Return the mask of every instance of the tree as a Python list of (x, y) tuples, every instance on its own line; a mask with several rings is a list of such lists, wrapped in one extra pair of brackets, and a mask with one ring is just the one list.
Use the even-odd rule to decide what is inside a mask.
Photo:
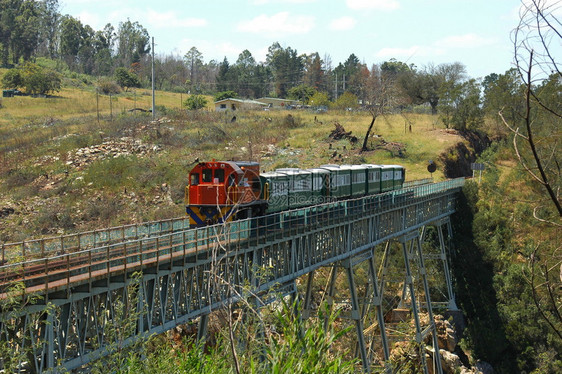
[(39, 31), (41, 12), (39, 2), (26, 0), (0, 0), (0, 35), (1, 61), (3, 66), (9, 66), (10, 58), (12, 63), (17, 64), (21, 58), (25, 61), (29, 60), (38, 47), (39, 41)]
[(237, 85), (236, 83), (237, 91), (241, 96), (246, 97), (254, 97), (255, 93), (254, 88), (255, 83), (256, 85), (255, 79), (256, 61), (248, 50), (244, 50), (239, 56), (234, 67), (234, 71), (236, 75)]
[(184, 104), (188, 110), (196, 110), (204, 108), (207, 104), (207, 101), (204, 96), (200, 95), (190, 95), (186, 100)]
[(524, 113), (524, 87), (516, 69), (512, 68), (503, 74), (491, 74), (485, 77), (482, 83), (484, 99), (483, 102), (483, 109), (493, 123), (496, 123), (502, 127), (495, 130), (498, 134), (506, 135), (504, 133), (505, 127), (501, 121), (501, 119), (497, 114), (501, 111), (507, 122), (513, 124), (520, 123), (521, 119), (520, 113)]
[(419, 97), (425, 102), (429, 103), (431, 108), (432, 114), (435, 115), (437, 114), (441, 91), (442, 86), (444, 81), (444, 77), (436, 72), (431, 65), (427, 70), (420, 75), (421, 81), (419, 85), (420, 86)]
[(107, 23), (102, 30), (96, 31), (93, 38), (94, 60), (94, 73), (98, 75), (109, 75), (113, 67), (113, 60), (112, 60), (116, 34), (113, 26), (109, 23)]
[(150, 38), (147, 30), (138, 22), (131, 22), (128, 18), (126, 22), (121, 22), (119, 25), (116, 37), (117, 43), (117, 60), (120, 67), (130, 67), (133, 63), (140, 62), (142, 58), (150, 52)]
[(470, 130), (474, 131), (480, 128), (484, 121), (484, 112), (481, 106), (480, 90), (480, 86), (475, 79), (471, 79), (461, 85), (461, 94), (456, 105), (456, 109), (451, 120), (453, 128), (462, 131)]
[(140, 87), (140, 81), (137, 75), (125, 68), (121, 67), (116, 69), (114, 74), (116, 82), (127, 91), (130, 88), (136, 87)]
[(455, 123), (455, 115), (458, 115), (458, 111), (462, 101), (466, 98), (468, 86), (463, 81), (465, 77), (466, 68), (461, 63), (456, 63), (452, 64), (443, 64), (438, 66), (436, 72), (440, 86), (438, 92), (438, 105), (437, 107), (440, 113), (440, 117), (442, 121), (447, 128), (453, 127)]
[(196, 47), (192, 47), (184, 56), (189, 72), (189, 78), (192, 92), (196, 91), (199, 83), (198, 79), (199, 79), (198, 73), (201, 68), (203, 64), (203, 56)]
[[(510, 127), (515, 134), (514, 145), (519, 160), (532, 177), (544, 187), (559, 217), (562, 217), (562, 204), (559, 196), (559, 192), (562, 186), (560, 166), (562, 164), (560, 148), (560, 128), (562, 116), (562, 107), (560, 98), (562, 75), (561, 63), (555, 53), (555, 46), (562, 42), (562, 31), (555, 12), (559, 9), (554, 5), (550, 5), (540, 0), (534, 0), (523, 5), (520, 22), (513, 34), (515, 49), (515, 59), (518, 71), (525, 87), (525, 96), (524, 133), (518, 128)], [(525, 143), (532, 155), (528, 158), (522, 153), (517, 143), (521, 140)], [(547, 76), (535, 73), (534, 69), (546, 72)], [(543, 82), (540, 86), (535, 83), (542, 77)], [(558, 333), (562, 339), (562, 330)], [(530, 167), (530, 163), (534, 163), (534, 167)]]
[(308, 104), (310, 99), (316, 92), (316, 91), (313, 87), (306, 85), (302, 84), (297, 86), (290, 89), (288, 93), (288, 97), (292, 99), (300, 101), (304, 104)]
[(346, 91), (334, 102), (333, 107), (336, 109), (344, 110), (349, 109), (355, 109), (359, 107), (358, 99), (357, 96), (352, 93), (348, 91)]
[(316, 90), (319, 90), (324, 87), (325, 83), (325, 72), (323, 66), (323, 62), (317, 52), (316, 52), (305, 57), (305, 61), (304, 84), (312, 87)]
[(39, 48), (45, 51), (48, 56), (52, 59), (56, 57), (57, 47), (57, 34), (61, 16), (58, 10), (59, 6), (58, 0), (42, 0), (39, 4), (41, 14), (40, 21), (40, 27), (39, 31), (40, 37), (40, 43)]
[(296, 50), (289, 47), (283, 49), (277, 41), (268, 48), (268, 52), (266, 58), (266, 63), (271, 70), (274, 78), (275, 93), (278, 97), (283, 98), (287, 97), (288, 91), (291, 88), (299, 84), (302, 78), (304, 67), (303, 57), (298, 55)]
[(8, 70), (2, 78), (2, 86), (6, 88), (23, 88), (29, 94), (47, 94), (58, 91), (60, 90), (62, 80), (60, 74), (59, 74), (53, 70), (40, 67), (41, 66), (29, 62), (20, 67)]
[(325, 93), (316, 91), (313, 96), (309, 98), (309, 104), (314, 107), (327, 107), (330, 105), (330, 101), (328, 95)]
[(221, 64), (220, 62), (218, 73), (216, 78), (217, 88), (218, 91), (226, 91), (234, 88), (232, 85), (232, 78), (233, 72), (228, 61), (226, 56)]
[(89, 74), (93, 73), (94, 67), (95, 41), (95, 31), (88, 25), (84, 25), (77, 19), (68, 15), (62, 18), (60, 28), (60, 55), (71, 68)]
[(532, 215), (535, 220), (532, 228), (541, 232), (527, 247), (523, 253), (527, 258), (526, 281), (530, 286), (531, 302), (541, 319), (533, 325), (533, 338), (543, 333), (542, 324), (549, 326), (544, 341), (551, 345), (560, 365), (560, 346), (562, 346), (562, 260), (560, 254), (560, 227), (562, 227), (562, 204), (560, 193), (562, 186), (562, 153), (560, 148), (562, 120), (562, 64), (558, 50), (562, 42), (562, 32), (560, 20), (557, 16), (560, 4), (537, 0), (522, 2), (519, 23), (512, 35), (514, 47), (516, 68), (524, 90), (524, 105), (520, 114), (521, 121), (509, 121), (509, 115), (500, 110), (499, 114), (506, 127), (513, 133), (513, 150), (519, 164), (529, 177), (531, 189)]
[(230, 98), (235, 98), (238, 96), (236, 92), (232, 91), (222, 91), (224, 92), (219, 92), (214, 96), (214, 100), (217, 101), (218, 101)]

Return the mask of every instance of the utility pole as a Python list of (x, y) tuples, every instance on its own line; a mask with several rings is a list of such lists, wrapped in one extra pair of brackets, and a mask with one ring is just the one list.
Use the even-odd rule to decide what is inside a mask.
[(152, 119), (154, 122), (156, 113), (155, 110), (155, 72), (154, 55), (155, 57), (154, 48), (154, 37), (152, 37)]

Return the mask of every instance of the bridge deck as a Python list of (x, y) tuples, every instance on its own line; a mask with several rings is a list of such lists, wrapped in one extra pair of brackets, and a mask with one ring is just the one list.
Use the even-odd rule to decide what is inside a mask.
[[(159, 333), (211, 311), (227, 303), (236, 301), (248, 286), (256, 293), (293, 281), (298, 277), (325, 266), (366, 253), (376, 245), (416, 230), (454, 213), (454, 196), (465, 180), (459, 179), (439, 183), (415, 186), (385, 194), (329, 203), (257, 218), (197, 229), (187, 229), (185, 220), (176, 221), (154, 234), (123, 229), (80, 234), (59, 238), (2, 245), (3, 264), (0, 268), (0, 298), (4, 297), (12, 285), (22, 282), (26, 291), (44, 295), (44, 302), (53, 301), (57, 307), (48, 324), (32, 337), (32, 341), (42, 338), (41, 352), (37, 354), (35, 365), (39, 372), (61, 361), (67, 369), (76, 368), (92, 359), (100, 350), (93, 350), (91, 342), (104, 336), (104, 327), (94, 322), (105, 316), (112, 299), (125, 293), (132, 273), (138, 271), (142, 273), (139, 308), (148, 312), (138, 322), (137, 335)], [(28, 308), (21, 332), (27, 335), (32, 313), (40, 313), (42, 305)], [(210, 278), (219, 274), (223, 281), (220, 285)], [(0, 338), (5, 339), (0, 320)]]

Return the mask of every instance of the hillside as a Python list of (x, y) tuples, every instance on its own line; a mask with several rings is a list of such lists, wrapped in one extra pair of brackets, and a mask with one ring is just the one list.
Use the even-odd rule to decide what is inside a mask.
[[(196, 159), (231, 159), (260, 161), (263, 170), (286, 166), (305, 168), (327, 163), (363, 163), (400, 164), (406, 167), (408, 180), (430, 177), (426, 167), (429, 160), (438, 160), (440, 154), (462, 140), (457, 132), (440, 128), (435, 117), (423, 114), (408, 114), (379, 117), (370, 140), (371, 151), (359, 154), (359, 145), (346, 138), (336, 140), (329, 137), (337, 123), (361, 141), (371, 118), (366, 112), (257, 111), (238, 112), (234, 123), (230, 114), (212, 112), (210, 103), (206, 110), (188, 112), (179, 108), (186, 95), (163, 92), (156, 92), (157, 120), (153, 121), (150, 113), (128, 111), (134, 108), (150, 108), (151, 98), (146, 90), (124, 93), (112, 97), (97, 95), (91, 88), (74, 82), (74, 87), (68, 86), (54, 97), (38, 98), (23, 96), (3, 99), (0, 120), (0, 158), (2, 162), (0, 169), (0, 241), (9, 242), (111, 226), (180, 216), (184, 214), (183, 195), (187, 174)], [(439, 167), (433, 178), (444, 179), (443, 170)]]

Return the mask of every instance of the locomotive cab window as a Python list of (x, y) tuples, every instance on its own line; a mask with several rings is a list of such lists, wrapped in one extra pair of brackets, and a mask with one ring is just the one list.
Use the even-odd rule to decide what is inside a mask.
[(234, 186), (235, 186), (236, 182), (236, 178), (234, 173), (231, 173), (228, 177), (228, 185), (229, 187)]
[(224, 169), (216, 169), (214, 174), (215, 182), (220, 183), (224, 183), (225, 174)]
[(199, 184), (199, 173), (192, 173), (190, 176), (190, 185), (194, 186)]
[(211, 183), (212, 181), (212, 169), (203, 169), (202, 174), (202, 182), (205, 183)]

